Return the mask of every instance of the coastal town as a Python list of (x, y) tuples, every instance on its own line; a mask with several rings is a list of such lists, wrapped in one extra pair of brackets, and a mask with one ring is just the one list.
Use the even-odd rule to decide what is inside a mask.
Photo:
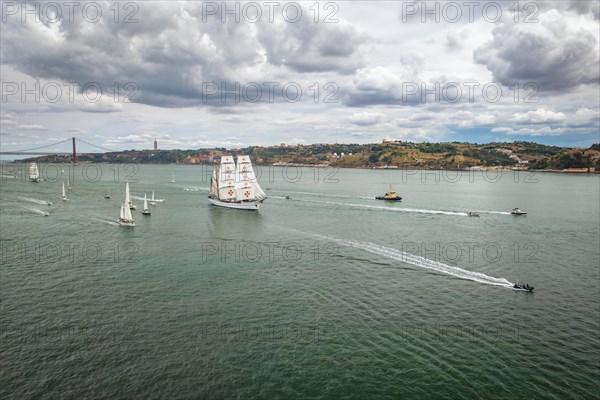
[[(79, 162), (168, 164), (212, 164), (220, 159), (221, 155), (249, 155), (257, 165), (328, 167), (384, 169), (439, 169), (488, 170), (499, 169), (522, 170), (540, 170), (579, 173), (595, 173), (600, 170), (600, 144), (595, 144), (588, 148), (574, 148), (550, 146), (529, 142), (496, 143), (478, 144), (459, 142), (435, 143), (419, 143), (384, 139), (380, 144), (314, 144), (308, 145), (283, 143), (272, 146), (253, 146), (238, 148), (205, 148), (189, 150), (170, 149), (166, 150), (160, 149), (156, 139), (151, 149), (82, 154), (79, 158)], [(68, 156), (49, 155), (27, 159), (22, 161), (49, 162), (69, 162)]]

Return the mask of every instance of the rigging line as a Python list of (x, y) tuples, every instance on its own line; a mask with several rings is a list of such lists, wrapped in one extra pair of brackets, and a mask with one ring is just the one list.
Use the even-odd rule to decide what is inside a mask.
[(38, 147), (25, 150), (15, 150), (18, 152), (25, 152), (32, 151), (36, 150), (53, 146), (64, 143), (72, 139), (70, 138), (67, 139), (56, 143), (55, 143)]
[(88, 142), (79, 138), (77, 138), (77, 140), (83, 143), (100, 149), (112, 152), (119, 151), (117, 150), (111, 149), (96, 145)]

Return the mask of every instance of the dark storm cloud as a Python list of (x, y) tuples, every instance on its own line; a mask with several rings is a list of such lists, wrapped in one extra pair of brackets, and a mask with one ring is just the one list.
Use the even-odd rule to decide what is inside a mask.
[[(231, 17), (224, 24), (219, 17), (203, 19), (201, 3), (192, 2), (176, 3), (139, 3), (140, 10), (135, 16), (139, 23), (114, 23), (109, 3), (103, 4), (105, 18), (95, 23), (83, 20), (81, 13), (75, 12), (75, 22), (50, 23), (42, 19), (38, 22), (21, 23), (20, 16), (10, 17), (2, 25), (2, 61), (33, 77), (82, 83), (96, 82), (106, 91), (117, 82), (121, 86), (133, 81), (137, 88), (134, 98), (141, 103), (164, 107), (185, 107), (205, 104), (212, 106), (235, 105), (234, 101), (222, 101), (220, 95), (221, 83), (232, 89), (235, 83), (286, 81), (300, 80), (305, 72), (323, 71), (348, 73), (360, 66), (357, 55), (357, 48), (361, 40), (355, 28), (342, 22), (333, 24), (314, 23), (307, 12), (306, 17), (295, 23), (290, 23), (283, 20), (271, 23), (265, 19), (253, 24), (242, 21), (238, 23)], [(215, 95), (203, 98), (203, 92), (209, 82), (216, 82), (220, 88)], [(131, 92), (121, 89), (123, 96)]]
[(554, 9), (540, 16), (540, 23), (516, 25), (503, 24), (493, 30), (493, 39), (474, 51), (474, 58), (477, 63), (485, 65), (492, 73), (496, 81), (508, 86), (516, 82), (535, 82), (541, 91), (568, 90), (583, 84), (597, 84), (599, 80), (598, 66), (599, 62), (598, 41), (592, 33), (576, 26), (570, 26), (562, 19), (562, 15)]
[(259, 32), (258, 37), (265, 49), (269, 63), (280, 66), (286, 66), (297, 72), (314, 72), (335, 71), (343, 73), (352, 73), (363, 64), (357, 53), (359, 45), (366, 40), (353, 26), (341, 23), (319, 25), (306, 18), (295, 23), (268, 24)]

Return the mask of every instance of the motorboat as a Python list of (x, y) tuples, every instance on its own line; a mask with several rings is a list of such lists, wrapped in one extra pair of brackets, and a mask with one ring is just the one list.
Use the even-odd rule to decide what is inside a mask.
[(523, 211), (518, 208), (514, 208), (511, 212), (512, 215), (527, 215), (527, 212)]
[(393, 186), (389, 185), (389, 190), (384, 196), (380, 196), (376, 197), (376, 200), (397, 201), (403, 200), (402, 199), (402, 197), (398, 195), (392, 187)]
[(477, 212), (471, 212), (473, 211), (469, 212), (466, 214), (470, 217), (480, 217), (480, 214)]
[(531, 292), (534, 290), (534, 287), (527, 284), (521, 284), (515, 283), (512, 289), (524, 291)]

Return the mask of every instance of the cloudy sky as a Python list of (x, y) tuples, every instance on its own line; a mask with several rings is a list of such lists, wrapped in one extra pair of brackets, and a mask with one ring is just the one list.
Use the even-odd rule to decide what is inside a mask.
[(373, 143), (385, 138), (418, 141), (460, 141), (479, 142), (525, 140), (567, 146), (587, 146), (600, 141), (599, 102), (599, 1), (500, 2), (487, 1), (461, 2), (249, 2), (211, 2), (77, 2), (29, 3), (2, 1), (1, 76), (2, 85), (1, 142), (3, 151), (31, 148), (75, 136), (108, 149), (150, 149), (155, 136), (161, 148), (235, 147), (284, 143)]

